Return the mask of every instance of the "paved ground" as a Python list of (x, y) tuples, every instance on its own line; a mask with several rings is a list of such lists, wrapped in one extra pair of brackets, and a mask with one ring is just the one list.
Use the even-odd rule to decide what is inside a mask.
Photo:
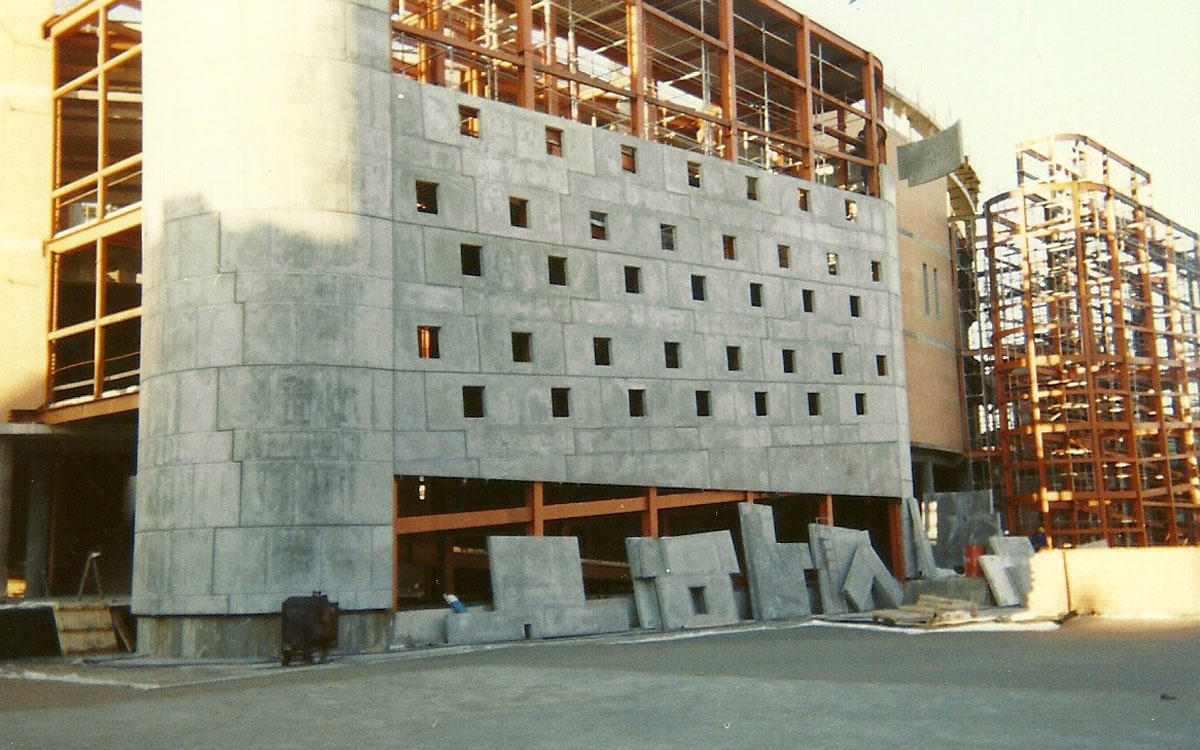
[(1200, 747), (1200, 622), (1126, 622), (1084, 619), (1052, 631), (946, 632), (911, 634), (826, 625), (736, 629), (670, 639), (630, 636), (338, 659), (327, 665), (286, 669), (264, 664), (153, 666), (142, 660), (88, 666), (61, 661), (0, 663), (0, 747), (186, 748), (363, 747), (603, 748), (1078, 747)]

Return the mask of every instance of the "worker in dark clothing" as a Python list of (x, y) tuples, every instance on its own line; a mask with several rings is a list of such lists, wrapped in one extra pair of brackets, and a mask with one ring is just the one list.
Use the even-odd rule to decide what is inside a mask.
[(1044, 527), (1039, 526), (1037, 531), (1034, 534), (1030, 535), (1030, 540), (1035, 552), (1039, 551), (1048, 547), (1048, 541)]

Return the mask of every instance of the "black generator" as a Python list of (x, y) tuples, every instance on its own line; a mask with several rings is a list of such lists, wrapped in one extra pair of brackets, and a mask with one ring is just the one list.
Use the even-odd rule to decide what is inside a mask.
[(338, 645), (338, 603), (329, 601), (328, 597), (318, 591), (309, 596), (293, 596), (283, 601), (281, 615), (281, 665), (288, 666), (294, 658), (299, 657), (309, 664), (314, 663), (314, 653), (318, 653), (322, 662), (327, 659), (329, 651)]

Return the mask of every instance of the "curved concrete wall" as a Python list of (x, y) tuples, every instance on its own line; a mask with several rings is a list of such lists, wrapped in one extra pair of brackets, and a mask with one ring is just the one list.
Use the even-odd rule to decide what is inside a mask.
[(145, 278), (137, 525), (135, 536), (134, 612), (151, 615), (275, 613), (288, 595), (325, 588), (347, 609), (387, 608), (391, 590), (390, 494), (392, 398), (390, 77), (387, 0), (149, 0), (144, 7), (145, 155)]

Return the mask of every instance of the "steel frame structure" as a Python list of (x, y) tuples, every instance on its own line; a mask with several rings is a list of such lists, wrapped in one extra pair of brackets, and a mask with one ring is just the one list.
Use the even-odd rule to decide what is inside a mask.
[(773, 0), (399, 0), (394, 5), (393, 69), (401, 75), (655, 141), (858, 192), (879, 196), (879, 165), (885, 160), (882, 67), (874, 56)]
[(49, 255), (50, 289), (48, 331), (48, 371), (42, 422), (61, 422), (136, 410), (140, 363), (141, 287), (141, 52), (140, 3), (136, 0), (91, 0), (49, 20), (42, 29), (53, 47), (53, 156), (50, 204), (52, 236), (44, 244)]
[(1030, 534), (1041, 525), (1056, 544), (1081, 544), (1096, 540), (1123, 546), (1185, 544), (1200, 538), (1200, 497), (1195, 436), (1200, 398), (1200, 269), (1197, 265), (1197, 235), (1149, 207), (1150, 174), (1083, 135), (1065, 134), (1020, 145), (1017, 158), (1018, 188), (986, 201), (981, 215), (987, 231), (979, 258), (983, 317), (976, 331), (980, 361), (994, 388), (995, 433), (1008, 527), (1013, 534)]

